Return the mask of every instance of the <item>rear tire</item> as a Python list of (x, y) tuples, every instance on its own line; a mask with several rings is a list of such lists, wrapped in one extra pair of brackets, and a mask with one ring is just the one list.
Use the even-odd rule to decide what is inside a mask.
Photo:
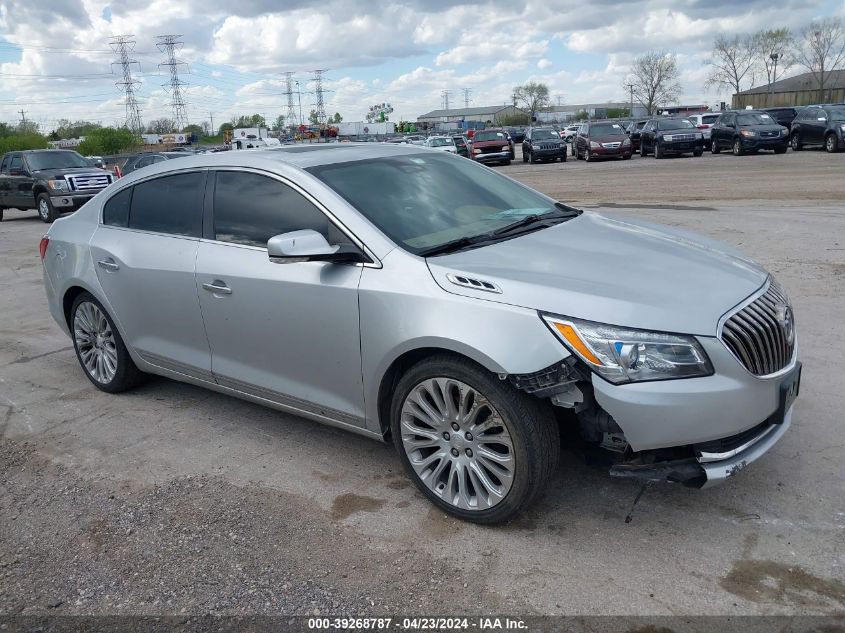
[(693, 152), (693, 156), (697, 158), (702, 156), (703, 154), (703, 150), (701, 150)]
[(69, 327), (77, 357), (86, 376), (98, 389), (110, 393), (118, 393), (129, 389), (142, 382), (144, 375), (133, 362), (119, 333), (112, 320), (100, 302), (89, 293), (83, 292), (76, 297), (70, 310)]
[(51, 223), (57, 219), (59, 214), (56, 211), (49, 196), (45, 193), (40, 193), (36, 199), (36, 208), (40, 218), (46, 223)]
[(391, 431), (399, 456), (408, 475), (426, 497), (439, 508), (462, 519), (483, 524), (500, 523), (523, 511), (540, 495), (558, 465), (560, 442), (558, 426), (548, 407), (538, 400), (516, 389), (468, 359), (443, 354), (431, 357), (410, 368), (399, 381), (394, 392), (390, 410)]

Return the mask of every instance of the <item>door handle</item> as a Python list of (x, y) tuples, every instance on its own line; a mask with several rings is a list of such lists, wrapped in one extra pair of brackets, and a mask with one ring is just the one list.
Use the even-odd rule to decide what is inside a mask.
[(106, 260), (97, 261), (97, 264), (102, 268), (108, 271), (113, 272), (119, 270), (120, 266), (116, 263), (110, 258)]
[(232, 294), (232, 290), (222, 282), (216, 281), (212, 283), (202, 283), (203, 290), (204, 289), (215, 294), (224, 294), (228, 295)]

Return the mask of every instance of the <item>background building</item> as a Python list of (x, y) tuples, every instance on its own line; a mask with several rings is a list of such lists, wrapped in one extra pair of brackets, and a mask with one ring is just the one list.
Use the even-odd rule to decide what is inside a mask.
[[(623, 110), (626, 114), (631, 107), (630, 102), (606, 102), (604, 103), (582, 104), (554, 106), (536, 115), (538, 122), (567, 122), (577, 118), (602, 119), (611, 116), (618, 116), (617, 112)], [(633, 109), (633, 117), (642, 117), (647, 115), (646, 110), (642, 105), (635, 103)]]
[(819, 94), (817, 82), (811, 73), (806, 73), (780, 80), (771, 84), (756, 87), (733, 95), (732, 100), (732, 108), (743, 108), (750, 106), (757, 108), (785, 106), (795, 106), (822, 103), (834, 103), (845, 102), (845, 70), (831, 71), (825, 87), (824, 95)]
[(485, 123), (498, 124), (502, 118), (519, 114), (525, 114), (525, 112), (511, 105), (496, 105), (462, 108), (455, 108), (447, 110), (439, 109), (418, 116), (417, 122), (433, 125), (439, 123), (463, 121), (478, 121)]

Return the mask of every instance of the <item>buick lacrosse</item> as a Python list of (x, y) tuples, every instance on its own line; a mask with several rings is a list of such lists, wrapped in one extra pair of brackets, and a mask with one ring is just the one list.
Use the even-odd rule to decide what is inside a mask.
[(395, 144), (334, 144), (200, 155), (152, 165), (110, 185), (72, 216), (56, 221), (39, 245), (51, 315), (72, 339), (82, 369), (95, 387), (111, 393), (129, 389), (151, 373), (201, 386), (394, 443), (409, 477), (435, 505), (464, 519), (491, 524), (509, 518), (535, 500), (558, 465), (561, 425), (576, 428), (579, 444), (608, 451), (611, 475), (703, 487), (729, 478), (763, 455), (789, 428), (801, 373), (792, 308), (783, 289), (762, 267), (728, 246), (688, 232), (581, 211), (557, 202), (478, 163), (435, 150)]

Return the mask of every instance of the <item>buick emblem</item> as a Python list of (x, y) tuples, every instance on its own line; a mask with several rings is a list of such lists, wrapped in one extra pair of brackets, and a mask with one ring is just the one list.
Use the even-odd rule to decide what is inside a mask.
[(784, 304), (779, 304), (775, 306), (777, 320), (786, 338), (787, 344), (791, 346), (794, 342), (795, 335), (794, 316), (791, 307)]

